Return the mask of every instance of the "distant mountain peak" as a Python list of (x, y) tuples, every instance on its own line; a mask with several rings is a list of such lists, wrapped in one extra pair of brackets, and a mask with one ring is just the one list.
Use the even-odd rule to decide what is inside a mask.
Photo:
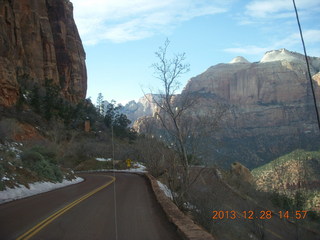
[(230, 64), (239, 63), (250, 63), (248, 60), (241, 56), (239, 56), (235, 57), (230, 63), (229, 61)]
[(303, 55), (299, 53), (290, 51), (284, 48), (277, 50), (273, 50), (266, 52), (262, 59), (260, 61), (261, 63), (279, 61), (298, 62), (304, 61), (304, 55)]

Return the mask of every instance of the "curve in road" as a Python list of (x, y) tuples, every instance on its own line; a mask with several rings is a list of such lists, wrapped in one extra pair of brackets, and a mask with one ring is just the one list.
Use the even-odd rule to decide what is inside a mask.
[[(112, 174), (85, 174), (79, 175), (87, 180), (82, 183), (32, 197), (0, 205), (0, 239), (15, 239), (25, 233), (45, 220), (40, 226), (46, 224), (43, 228), (31, 235), (25, 235), (31, 239), (116, 239), (120, 240), (133, 239), (145, 240), (152, 239), (180, 239), (175, 227), (167, 220), (161, 208), (155, 199), (149, 183), (144, 177), (136, 174), (118, 173), (114, 176), (116, 177), (115, 185), (112, 181)], [(116, 185), (116, 206), (114, 203), (114, 188)]]

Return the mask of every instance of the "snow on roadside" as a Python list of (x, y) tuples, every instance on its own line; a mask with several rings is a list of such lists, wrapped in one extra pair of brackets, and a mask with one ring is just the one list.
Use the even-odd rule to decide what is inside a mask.
[[(176, 193), (172, 192), (166, 185), (157, 180), (158, 185), (165, 195), (172, 200), (173, 200), (173, 193), (175, 197), (176, 195)], [(190, 210), (195, 210), (196, 212), (200, 212), (200, 210), (195, 206), (188, 202), (187, 202), (183, 204), (185, 208), (186, 208)]]
[(133, 166), (135, 168), (128, 169), (132, 172), (147, 172), (146, 169), (146, 167), (140, 163), (136, 162), (138, 163), (134, 163)]
[(81, 173), (100, 172), (126, 172), (131, 173), (129, 172), (138, 173), (146, 173), (147, 171), (145, 166), (140, 163), (134, 163), (133, 166), (133, 168), (127, 169), (103, 169), (91, 170), (77, 171), (77, 173)]
[(96, 158), (97, 161), (103, 161), (101, 162), (110, 161), (113, 159), (109, 158), (105, 159), (106, 158)]
[(158, 185), (165, 195), (172, 200), (173, 200), (173, 196), (171, 190), (164, 184), (157, 180)]
[(0, 204), (11, 201), (27, 197), (46, 192), (59, 188), (74, 184), (79, 183), (83, 181), (83, 179), (79, 177), (71, 181), (65, 180), (64, 179), (61, 183), (41, 182), (37, 182), (30, 184), (29, 185), (30, 189), (22, 185), (19, 187), (11, 189), (12, 188), (7, 188), (6, 190), (0, 191)]
[(133, 168), (120, 170), (116, 170), (112, 169), (111, 171), (120, 172), (128, 172), (143, 173), (147, 172), (146, 169), (146, 167), (140, 163), (136, 162), (138, 163), (133, 163)]

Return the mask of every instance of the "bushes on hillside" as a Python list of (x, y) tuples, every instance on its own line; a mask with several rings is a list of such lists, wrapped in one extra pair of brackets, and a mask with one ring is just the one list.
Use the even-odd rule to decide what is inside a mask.
[[(0, 161), (0, 180), (1, 180), (2, 180), (5, 174), (5, 170)], [(5, 186), (2, 181), (1, 181), (0, 182), (0, 191), (1, 191), (5, 189)]]
[(99, 118), (99, 114), (96, 112), (95, 108), (89, 99), (85, 99), (81, 101), (77, 104), (74, 104), (65, 99), (65, 98), (61, 93), (61, 88), (54, 83), (52, 79), (45, 79), (45, 83), (43, 87), (37, 84), (28, 84), (28, 80), (31, 76), (25, 75), (17, 77), (20, 85), (20, 97), (16, 107), (17, 112), (20, 113), (25, 109), (25, 105), (30, 107), (34, 112), (44, 118), (48, 121), (55, 120), (60, 120), (64, 122), (65, 126), (73, 128), (78, 128), (80, 122), (81, 128), (85, 119), (89, 118), (91, 122), (91, 126), (94, 126), (94, 122)]
[[(55, 159), (54, 161), (55, 158), (53, 153), (47, 154), (49, 153), (43, 153), (43, 156), (40, 152), (44, 149), (39, 148), (35, 148), (30, 150), (26, 151), (22, 154), (21, 155), (21, 159), (24, 167), (25, 167), (33, 171), (37, 174), (39, 178), (48, 180), (56, 182), (61, 182), (63, 179), (63, 175), (61, 171), (55, 163), (54, 165)], [(50, 159), (50, 156), (54, 158)]]

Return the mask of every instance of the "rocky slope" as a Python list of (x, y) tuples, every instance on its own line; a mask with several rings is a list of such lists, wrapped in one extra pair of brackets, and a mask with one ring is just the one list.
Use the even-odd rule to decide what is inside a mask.
[[(185, 89), (190, 92), (197, 93), (201, 96), (219, 100), (230, 104), (232, 113), (229, 124), (239, 129), (252, 128), (271, 128), (295, 125), (296, 126), (301, 124), (300, 130), (307, 131), (313, 129), (314, 115), (310, 108), (312, 107), (311, 94), (309, 83), (306, 77), (306, 66), (302, 55), (282, 49), (280, 50), (267, 52), (260, 62), (256, 63), (250, 63), (243, 58), (239, 62), (239, 56), (229, 64), (219, 64), (210, 68), (205, 72), (190, 80)], [(312, 76), (318, 73), (320, 68), (320, 58), (310, 58)], [(249, 135), (256, 135), (251, 129)]]
[[(185, 92), (197, 93), (201, 110), (201, 102), (223, 102), (230, 107), (222, 126), (222, 130), (219, 134), (223, 141), (221, 151), (224, 159), (229, 157), (235, 160), (239, 157), (241, 162), (250, 167), (256, 166), (297, 148), (318, 149), (319, 141), (316, 136), (318, 132), (310, 85), (308, 80), (305, 60), (303, 55), (283, 49), (266, 52), (260, 62), (250, 63), (242, 57), (238, 57), (227, 64), (219, 64), (210, 68), (205, 72), (196, 77), (191, 79), (185, 88)], [(320, 67), (320, 58), (309, 58), (311, 70), (317, 95), (320, 97), (318, 78)]]
[(137, 103), (135, 100), (128, 102), (124, 107), (123, 105), (122, 113), (124, 113), (132, 123), (133, 123), (141, 117), (146, 116), (151, 116), (155, 113), (157, 108), (155, 103), (152, 102), (153, 97), (157, 98), (157, 96), (153, 94), (146, 94), (145, 96), (140, 98)]
[[(267, 52), (259, 62), (250, 63), (243, 57), (237, 57), (227, 64), (219, 64), (211, 67), (203, 73), (189, 80), (182, 93), (191, 95), (197, 98), (197, 107), (194, 114), (205, 114), (209, 110), (208, 106), (213, 106), (217, 103), (222, 103), (229, 108), (220, 126), (221, 130), (207, 142), (217, 146), (211, 150), (211, 155), (215, 161), (227, 166), (234, 161), (239, 161), (250, 168), (258, 166), (297, 148), (317, 149), (319, 145), (318, 132), (310, 85), (307, 76), (307, 71), (304, 56), (298, 53), (292, 52), (285, 49), (281, 49)], [(309, 57), (310, 65), (316, 91), (320, 99), (319, 84), (320, 58)], [(140, 121), (140, 126), (145, 123)]]
[(305, 193), (308, 207), (319, 212), (320, 206), (320, 191), (319, 187), (320, 179), (320, 155), (319, 151), (310, 152), (301, 150), (297, 150), (295, 151), (280, 157), (266, 164), (251, 171), (254, 177), (255, 184), (259, 190), (273, 192), (275, 191), (288, 196), (293, 196), (298, 191)]
[(85, 61), (85, 54), (78, 31), (73, 18), (73, 8), (72, 3), (68, 0), (3, 0), (0, 4), (0, 105), (8, 107), (14, 105), (19, 97), (19, 86), (22, 85), (27, 88), (30, 88), (36, 84), (43, 86), (46, 79), (52, 79), (54, 84), (60, 87), (65, 98), (72, 102), (76, 102), (85, 97), (87, 86), (87, 81)]

